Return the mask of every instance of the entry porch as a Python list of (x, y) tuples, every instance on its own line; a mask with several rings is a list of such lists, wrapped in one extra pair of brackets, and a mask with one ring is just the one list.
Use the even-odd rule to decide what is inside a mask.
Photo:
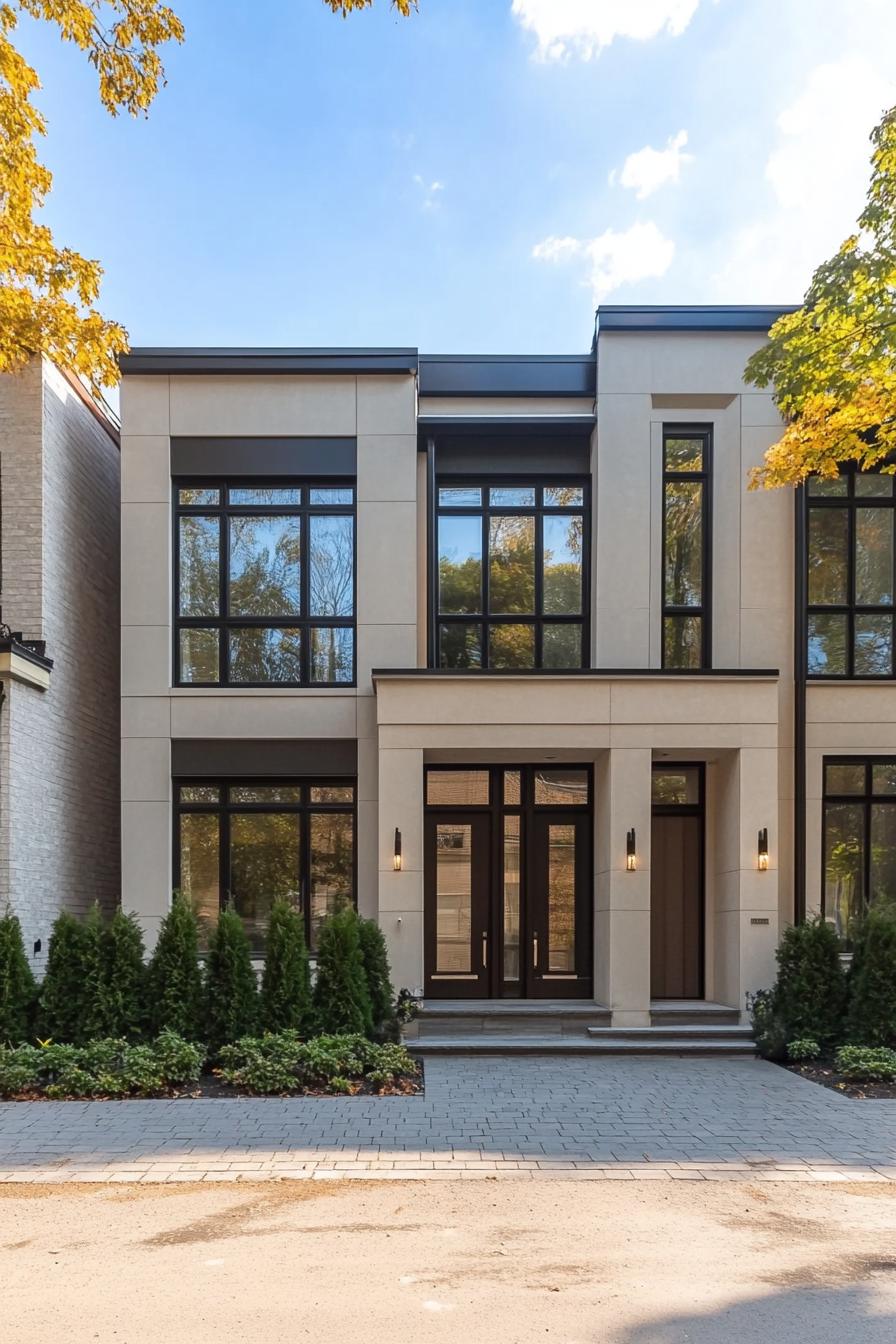
[(378, 775), (378, 915), (389, 945), (395, 982), (434, 1002), (445, 1000), (590, 1003), (607, 1014), (598, 1026), (635, 1029), (651, 1026), (663, 1000), (714, 1006), (735, 1026), (746, 1021), (746, 995), (772, 982), (779, 921), (778, 844), (780, 825), (777, 676), (767, 672), (658, 677), (649, 674), (587, 673), (573, 676), (453, 675), (406, 672), (376, 672)]

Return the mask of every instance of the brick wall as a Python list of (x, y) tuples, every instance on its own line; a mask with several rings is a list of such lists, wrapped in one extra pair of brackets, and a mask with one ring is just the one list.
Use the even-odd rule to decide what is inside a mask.
[(22, 920), (28, 948), (40, 937), (44, 958), (52, 919), (62, 906), (83, 912), (95, 898), (110, 909), (119, 896), (119, 602), (119, 457), (117, 447), (68, 383), (50, 364), (33, 364), (20, 379), (0, 378), (0, 483), (2, 491), (3, 619), (26, 636), (45, 639), (54, 665), (48, 692), (19, 684), (8, 685), (0, 737), (0, 898), (7, 897)]

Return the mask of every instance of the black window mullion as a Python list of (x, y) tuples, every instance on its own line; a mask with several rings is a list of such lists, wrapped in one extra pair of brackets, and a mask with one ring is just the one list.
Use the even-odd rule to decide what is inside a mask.
[[(491, 609), (490, 586), (490, 514), (487, 502), (482, 508), (482, 535), (483, 539), (482, 552), (482, 579), (481, 596), (483, 621), (482, 630), (481, 666), (487, 669), (490, 665), (490, 638), (491, 630), (490, 623)], [(483, 487), (486, 501), (490, 498), (487, 487)]]
[(229, 515), (224, 505), (228, 498), (227, 486), (221, 481), (219, 499), (222, 506), (218, 513), (220, 534), (219, 544), (219, 679), (221, 684), (229, 684), (230, 660), (230, 641), (228, 627), (226, 623), (229, 612), (229, 583), (231, 547)]

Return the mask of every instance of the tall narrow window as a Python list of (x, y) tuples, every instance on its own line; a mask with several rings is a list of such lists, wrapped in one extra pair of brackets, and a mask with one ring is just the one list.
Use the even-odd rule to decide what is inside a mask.
[(889, 758), (826, 758), (824, 763), (823, 866), (822, 908), (825, 918), (834, 924), (840, 936), (849, 941), (857, 920), (874, 900), (891, 900), (896, 892), (896, 760)]
[(671, 669), (699, 669), (710, 667), (710, 566), (711, 430), (681, 426), (665, 426), (663, 432), (662, 580), (663, 584), (662, 626), (662, 666)]
[(290, 481), (261, 485), (256, 482), (175, 482), (176, 607), (175, 678), (177, 685), (340, 685), (354, 682), (354, 491), (353, 486)]
[(293, 781), (206, 780), (193, 782), (181, 781), (176, 786), (175, 885), (191, 896), (206, 932), (224, 901), (230, 900), (243, 920), (254, 952), (263, 951), (271, 904), (280, 897), (289, 901), (303, 914), (309, 944), (314, 950), (321, 921), (344, 903), (354, 900), (355, 789), (352, 781), (301, 782)]
[(566, 483), (441, 483), (437, 490), (437, 526), (434, 585), (435, 595), (435, 663), (444, 668), (524, 669), (529, 668), (574, 669), (587, 665), (587, 482), (578, 480)]
[(806, 486), (807, 506), (806, 549), (807, 627), (806, 670), (811, 678), (888, 678), (894, 676), (894, 644), (893, 629), (896, 553), (894, 534), (894, 476), (875, 473), (860, 473), (849, 467), (836, 478), (811, 477)]

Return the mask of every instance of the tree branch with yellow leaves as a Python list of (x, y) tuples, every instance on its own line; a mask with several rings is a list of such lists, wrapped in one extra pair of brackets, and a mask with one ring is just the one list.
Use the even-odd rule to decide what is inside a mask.
[(773, 386), (775, 399), (786, 423), (782, 436), (765, 454), (764, 464), (751, 473), (750, 488), (798, 485), (813, 473), (835, 477), (841, 462), (855, 462), (860, 470), (893, 470), (896, 451), (896, 107), (887, 111), (872, 134), (872, 173), (865, 207), (859, 218), (857, 233), (846, 240), (836, 254), (816, 269), (801, 308), (780, 318), (771, 328), (769, 342), (748, 361), (744, 379), (760, 387)]

